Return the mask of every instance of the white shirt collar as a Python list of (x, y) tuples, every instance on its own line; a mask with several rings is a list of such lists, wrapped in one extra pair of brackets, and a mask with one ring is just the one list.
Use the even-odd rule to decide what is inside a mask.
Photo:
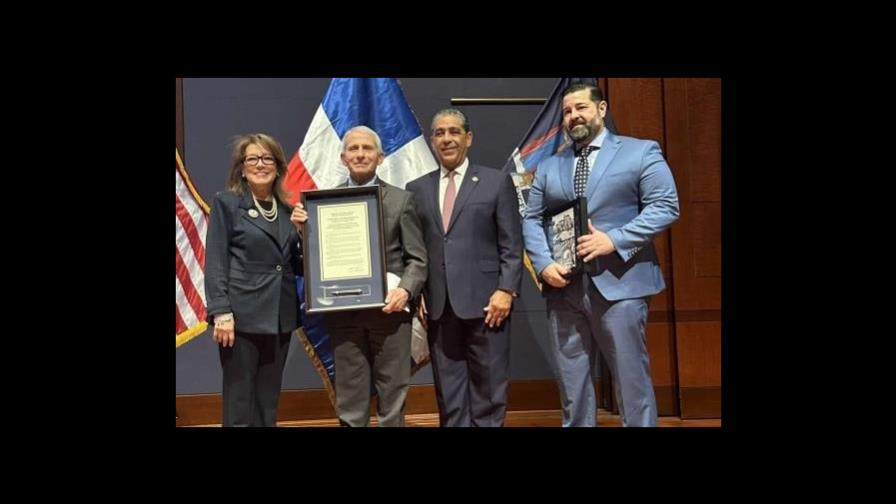
[[(378, 178), (376, 174), (366, 183), (362, 185), (365, 186), (369, 186), (373, 185), (378, 184)], [(362, 186), (361, 184), (357, 184), (349, 175), (348, 182), (348, 187), (357, 187)]]
[(606, 123), (602, 128), (600, 133), (589, 143), (589, 146), (593, 146), (599, 148), (601, 148), (604, 141), (607, 135), (608, 129), (607, 131)]
[[(458, 182), (458, 179), (463, 179), (466, 170), (469, 164), (469, 158), (465, 157), (464, 161), (456, 168), (453, 171), (458, 174), (459, 178), (454, 180)], [(448, 170), (444, 166), (440, 165), (441, 174), (441, 178), (447, 178)]]

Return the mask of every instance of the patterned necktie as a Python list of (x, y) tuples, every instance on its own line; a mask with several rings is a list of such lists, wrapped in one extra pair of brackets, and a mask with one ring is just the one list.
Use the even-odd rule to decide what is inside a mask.
[(454, 180), (455, 171), (453, 170), (447, 173), (448, 183), (444, 198), (442, 211), (443, 229), (447, 231), (454, 205), (456, 194), (456, 188)]
[(584, 195), (589, 174), (588, 157), (593, 150), (599, 149), (599, 147), (589, 145), (581, 150), (577, 153), (578, 159), (574, 176), (574, 184), (575, 194), (578, 198)]

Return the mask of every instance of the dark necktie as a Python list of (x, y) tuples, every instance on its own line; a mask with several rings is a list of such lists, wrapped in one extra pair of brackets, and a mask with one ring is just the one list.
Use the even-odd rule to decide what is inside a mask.
[(580, 197), (584, 195), (589, 174), (589, 167), (587, 158), (592, 151), (600, 148), (598, 147), (589, 145), (580, 150), (577, 154), (578, 158), (574, 178), (574, 188), (576, 197)]

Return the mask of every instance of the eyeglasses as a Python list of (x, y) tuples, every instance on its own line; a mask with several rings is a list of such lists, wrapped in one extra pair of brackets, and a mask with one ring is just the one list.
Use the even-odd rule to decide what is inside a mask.
[(270, 166), (275, 164), (275, 158), (270, 155), (265, 155), (261, 157), (256, 156), (252, 155), (244, 158), (245, 165), (253, 166), (257, 166), (261, 160), (262, 164)]

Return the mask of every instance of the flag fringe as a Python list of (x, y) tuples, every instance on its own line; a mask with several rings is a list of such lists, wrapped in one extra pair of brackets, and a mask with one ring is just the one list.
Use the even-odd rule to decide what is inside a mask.
[(295, 332), (310, 359), (321, 378), (334, 411), (336, 412), (335, 391), (324, 366), (317, 354), (313, 346), (307, 337), (302, 326), (295, 331)]
[(194, 338), (206, 330), (208, 326), (207, 322), (203, 321), (189, 329), (177, 335), (176, 336), (176, 348), (180, 346)]
[(188, 189), (197, 203), (198, 203), (207, 216), (210, 212), (210, 208), (199, 194), (192, 183), (183, 164), (183, 162), (176, 147), (176, 157), (177, 167)]
[(430, 355), (428, 355), (425, 357), (418, 363), (413, 364), (411, 371), (411, 376), (412, 376), (418, 371), (429, 363), (430, 363), (431, 359), (430, 360)]
[(523, 252), (523, 261), (526, 268), (529, 272), (537, 288), (541, 291), (542, 289), (542, 282), (540, 281), (532, 263), (526, 252)]

